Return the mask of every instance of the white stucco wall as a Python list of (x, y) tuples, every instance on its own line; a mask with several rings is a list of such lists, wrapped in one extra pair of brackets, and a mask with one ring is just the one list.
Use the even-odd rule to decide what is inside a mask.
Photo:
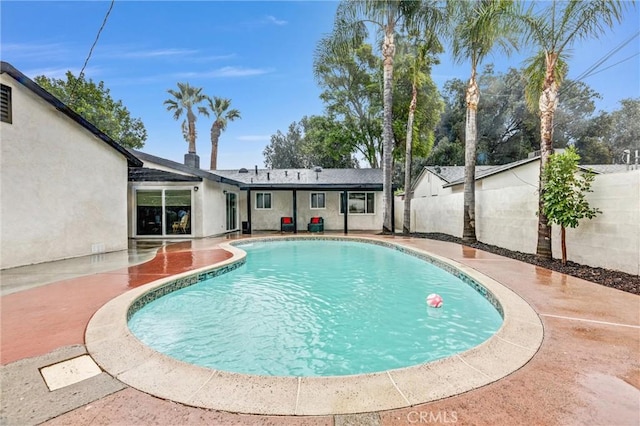
[(1, 83), (12, 88), (13, 124), (1, 122), (0, 167), (0, 210), (1, 228), (0, 269), (123, 249), (127, 249), (127, 163), (126, 158), (6, 74), (0, 74)]
[[(324, 217), (324, 229), (328, 231), (342, 231), (344, 227), (344, 216), (339, 213), (340, 191), (305, 191), (299, 190), (296, 195), (297, 201), (297, 230), (306, 232), (310, 217), (319, 216)], [(259, 191), (253, 190), (251, 194), (252, 224), (252, 231), (280, 230), (280, 218), (284, 216), (293, 216), (293, 191)], [(375, 192), (375, 214), (349, 214), (348, 219), (348, 229), (353, 231), (364, 230), (382, 230), (382, 215), (383, 209), (381, 192)], [(256, 209), (256, 192), (267, 192), (272, 194), (272, 209)], [(325, 192), (325, 209), (311, 209), (310, 200), (310, 192)], [(242, 203), (242, 220), (246, 220), (246, 204)], [(242, 202), (247, 202), (245, 197)]]
[[(623, 271), (632, 274), (640, 275), (640, 170), (628, 172), (602, 175), (597, 175), (592, 186), (593, 192), (586, 195), (590, 206), (599, 208), (603, 213), (591, 220), (582, 220), (576, 229), (567, 229), (567, 256), (569, 260), (584, 264)], [(554, 226), (552, 239), (553, 255), (556, 259), (561, 257), (561, 249), (560, 226)]]
[[(640, 170), (622, 173), (597, 175), (592, 187), (593, 191), (587, 197), (591, 206), (599, 208), (603, 213), (594, 219), (581, 221), (578, 228), (567, 230), (568, 259), (582, 264), (618, 270), (633, 274), (640, 274)], [(537, 223), (539, 162), (535, 161), (483, 179), (477, 187), (476, 198), (477, 236), (480, 241), (512, 250), (535, 254), (537, 242)], [(438, 232), (461, 237), (463, 226), (462, 220), (463, 196), (460, 184), (452, 193), (435, 196), (423, 196), (412, 200), (412, 232)], [(561, 258), (560, 227), (553, 225), (553, 258)], [(402, 210), (402, 201), (398, 201), (395, 208)]]
[(479, 219), (477, 223), (477, 238), (483, 242), (516, 251), (531, 253), (535, 252), (537, 243), (537, 227), (538, 191), (539, 162), (534, 161), (494, 175), (489, 176), (479, 181), (476, 192), (476, 215)]

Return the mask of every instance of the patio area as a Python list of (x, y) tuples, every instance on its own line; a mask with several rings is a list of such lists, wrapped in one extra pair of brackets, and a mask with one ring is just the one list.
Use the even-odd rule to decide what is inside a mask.
[(110, 300), (127, 291), (158, 279), (193, 270), (230, 258), (231, 254), (218, 246), (228, 238), (207, 238), (154, 247), (141, 246), (131, 252), (24, 267), (1, 272), (1, 404), (0, 423), (10, 425), (39, 424), (71, 425), (142, 424), (320, 424), (324, 425), (497, 424), (580, 424), (639, 425), (640, 407), (640, 297), (517, 261), (455, 244), (425, 239), (367, 235), (433, 253), (477, 270), (512, 290), (533, 307), (544, 325), (544, 338), (538, 353), (523, 367), (501, 380), (459, 395), (403, 409), (347, 415), (317, 416), (255, 416), (196, 408), (157, 398), (127, 386), (104, 372), (79, 382), (50, 391), (39, 369), (86, 353), (84, 334), (88, 323), (94, 313)]

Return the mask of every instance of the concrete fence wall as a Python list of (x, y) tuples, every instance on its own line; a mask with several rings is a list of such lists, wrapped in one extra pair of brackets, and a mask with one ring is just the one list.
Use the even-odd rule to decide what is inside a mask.
[[(640, 170), (621, 173), (597, 175), (592, 187), (593, 192), (587, 195), (590, 206), (599, 208), (603, 213), (594, 219), (581, 221), (578, 228), (567, 230), (568, 260), (591, 266), (617, 270), (636, 275), (640, 275)], [(537, 242), (537, 178), (534, 165), (527, 169), (516, 171), (521, 175), (511, 181), (511, 186), (498, 188), (487, 179), (476, 190), (477, 239), (485, 243), (527, 253), (535, 253)], [(462, 237), (463, 193), (459, 191), (430, 197), (422, 197), (412, 200), (411, 232), (431, 233), (435, 232)], [(560, 226), (553, 226), (553, 258), (561, 258), (560, 237)], [(395, 212), (402, 212), (404, 202), (398, 199)], [(402, 229), (402, 214), (396, 215), (399, 221), (396, 229)]]

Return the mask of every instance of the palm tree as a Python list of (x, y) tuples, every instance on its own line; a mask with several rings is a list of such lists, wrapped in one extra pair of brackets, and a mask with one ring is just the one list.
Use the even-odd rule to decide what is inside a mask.
[(383, 233), (391, 233), (393, 219), (391, 214), (393, 201), (392, 186), (393, 160), (392, 154), (394, 143), (392, 123), (393, 79), (393, 71), (395, 51), (395, 39), (396, 33), (405, 28), (413, 28), (431, 18), (441, 15), (440, 2), (433, 0), (344, 0), (338, 5), (333, 35), (340, 44), (349, 45), (359, 45), (368, 34), (366, 24), (372, 25), (377, 28), (382, 38), (381, 48), (383, 63), (383, 155), (382, 159), (383, 177)]
[(191, 87), (188, 83), (177, 83), (178, 91), (170, 89), (167, 92), (173, 97), (164, 101), (163, 104), (167, 106), (167, 110), (174, 112), (173, 118), (178, 121), (186, 110), (187, 131), (189, 147), (187, 151), (191, 154), (196, 154), (195, 140), (196, 142), (196, 127), (195, 129), (196, 116), (193, 110), (196, 106), (199, 114), (206, 114), (206, 108), (197, 105), (208, 98), (202, 92), (202, 88)]
[(463, 222), (463, 240), (467, 242), (477, 242), (475, 223), (475, 173), (477, 145), (477, 126), (476, 117), (480, 94), (476, 76), (478, 67), (496, 44), (508, 54), (512, 43), (509, 39), (510, 35), (514, 33), (512, 14), (513, 0), (485, 0), (475, 1), (465, 0), (458, 3), (457, 17), (458, 21), (456, 26), (452, 52), (455, 60), (459, 63), (466, 60), (470, 60), (471, 74), (466, 91), (465, 156), (465, 168)]
[(564, 1), (552, 0), (548, 6), (536, 14), (527, 14), (523, 18), (527, 31), (527, 41), (539, 48), (539, 53), (530, 59), (525, 71), (528, 84), (526, 89), (528, 105), (531, 109), (539, 111), (540, 121), (540, 144), (541, 149), (539, 190), (538, 229), (537, 255), (544, 259), (552, 259), (551, 242), (551, 225), (543, 211), (544, 189), (543, 175), (553, 149), (553, 122), (558, 100), (558, 90), (567, 71), (568, 50), (577, 42), (592, 37), (597, 37), (620, 21), (625, 7), (625, 1), (607, 0), (574, 0)]
[[(207, 96), (207, 103), (210, 111), (214, 114), (215, 118), (211, 128), (211, 140), (212, 146), (211, 155), (210, 170), (217, 170), (217, 158), (219, 138), (221, 134), (226, 128), (228, 121), (233, 121), (242, 117), (238, 109), (229, 109), (231, 103), (230, 99), (215, 97), (211, 98)], [(204, 115), (209, 116), (208, 111)]]
[(411, 200), (413, 195), (411, 189), (412, 160), (414, 125), (414, 118), (417, 107), (418, 92), (427, 79), (424, 69), (430, 65), (430, 53), (442, 51), (442, 46), (434, 33), (427, 34), (426, 40), (420, 40), (420, 35), (416, 33), (411, 35), (413, 39), (414, 54), (413, 59), (409, 65), (409, 72), (411, 77), (412, 93), (409, 109), (406, 132), (404, 189), (405, 191), (404, 204), (403, 227), (403, 234), (408, 235), (411, 227), (410, 223), (411, 219)]

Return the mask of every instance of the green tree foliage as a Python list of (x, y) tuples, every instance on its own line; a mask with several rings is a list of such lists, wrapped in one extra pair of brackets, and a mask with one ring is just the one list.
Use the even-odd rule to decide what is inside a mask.
[(572, 0), (566, 1), (552, 0), (535, 12), (529, 12), (522, 19), (526, 29), (527, 42), (538, 50), (530, 59), (526, 69), (527, 81), (527, 94), (528, 104), (532, 110), (540, 114), (540, 144), (541, 160), (540, 165), (538, 232), (537, 255), (542, 258), (551, 258), (551, 228), (543, 211), (543, 202), (545, 190), (543, 176), (549, 157), (553, 151), (554, 118), (558, 101), (559, 90), (568, 71), (567, 67), (568, 51), (579, 42), (589, 38), (596, 38), (621, 21), (626, 6), (626, 2), (615, 0), (596, 0), (592, 1)]
[(440, 121), (444, 108), (444, 102), (431, 76), (431, 67), (438, 62), (433, 55), (427, 50), (422, 60), (416, 60), (416, 46), (409, 46), (404, 39), (399, 39), (398, 44), (398, 52), (395, 59), (393, 117), (394, 150), (393, 156), (396, 161), (404, 160), (406, 154), (407, 126), (413, 94), (413, 83), (414, 77), (418, 79), (416, 87), (416, 104), (413, 121), (412, 154), (418, 157), (427, 157), (433, 147), (435, 140), (435, 131)]
[(394, 60), (396, 50), (395, 37), (404, 29), (413, 29), (427, 26), (429, 32), (436, 32), (445, 16), (442, 4), (436, 1), (392, 0), (343, 0), (338, 5), (332, 37), (340, 50), (349, 45), (358, 46), (368, 37), (371, 27), (377, 32), (382, 62), (382, 89), (383, 109), (382, 132), (383, 147), (382, 152), (383, 187), (383, 233), (390, 233), (393, 226), (391, 216), (393, 201), (392, 187), (394, 138), (393, 137), (393, 82)]
[(354, 152), (359, 152), (372, 168), (380, 168), (382, 156), (382, 121), (381, 61), (373, 54), (371, 45), (364, 43), (355, 47), (340, 48), (334, 39), (328, 37), (321, 40), (316, 50), (314, 58), (314, 72), (317, 82), (323, 90), (320, 96), (326, 107), (326, 112), (331, 120), (341, 122), (345, 131), (349, 137), (343, 140), (344, 148)]
[(515, 33), (514, 19), (512, 18), (513, 0), (499, 0), (465, 1), (457, 1), (455, 32), (453, 39), (453, 56), (458, 62), (469, 61), (471, 66), (470, 77), (465, 96), (466, 106), (465, 139), (465, 169), (463, 219), (463, 240), (467, 242), (476, 242), (475, 217), (475, 171), (477, 151), (477, 115), (480, 98), (480, 92), (477, 81), (477, 69), (484, 59), (495, 47), (500, 47), (508, 56), (512, 46), (508, 39)]
[[(478, 163), (492, 165), (503, 164), (526, 158), (527, 154), (539, 149), (539, 117), (526, 107), (525, 92), (525, 78), (522, 71), (512, 68), (505, 73), (495, 73), (492, 65), (487, 65), (478, 76), (478, 85), (483, 95), (478, 107), (477, 121), (478, 129)], [(584, 164), (611, 164), (611, 147), (608, 142), (612, 136), (612, 114), (603, 113), (594, 117), (595, 101), (600, 96), (587, 85), (567, 80), (565, 85), (568, 89), (559, 100), (556, 112), (554, 139), (554, 146), (561, 147), (572, 144), (578, 148)], [(464, 164), (459, 154), (464, 148), (464, 95), (465, 85), (461, 80), (453, 79), (446, 83), (443, 92), (446, 108), (436, 132), (437, 142), (428, 160), (429, 165), (459, 165)]]
[(130, 113), (120, 100), (116, 101), (110, 96), (110, 90), (106, 88), (102, 80), (97, 84), (90, 79), (78, 78), (67, 70), (66, 79), (59, 79), (49, 78), (43, 75), (35, 77), (35, 82), (62, 101), (73, 110), (115, 141), (125, 147), (138, 149), (143, 147), (147, 137), (147, 132), (141, 119), (131, 117)]
[(612, 125), (611, 129), (612, 133), (610, 137), (610, 143), (615, 153), (616, 159), (619, 159), (621, 154), (624, 149), (628, 149), (633, 150), (640, 149), (640, 98), (629, 98), (620, 100), (621, 108), (611, 113)]
[[(188, 83), (181, 83), (177, 83), (178, 90), (170, 89), (166, 91), (172, 96), (163, 102), (169, 112), (173, 112), (173, 116), (175, 120), (179, 120), (184, 114), (186, 117), (181, 126), (184, 137), (186, 134), (186, 139), (189, 144), (188, 151), (191, 155), (196, 153), (196, 137), (197, 133), (195, 124), (197, 119), (194, 109), (194, 107), (199, 114), (208, 115), (208, 110), (204, 107), (198, 105), (207, 100), (207, 96), (202, 93), (202, 88), (193, 87)], [(185, 120), (186, 122), (186, 130), (185, 127)]]
[(567, 263), (565, 231), (567, 227), (576, 228), (580, 220), (586, 218), (591, 219), (602, 212), (596, 208), (591, 208), (584, 194), (591, 191), (591, 184), (594, 179), (593, 173), (578, 173), (578, 165), (580, 158), (576, 151), (573, 147), (568, 147), (564, 153), (551, 155), (547, 165), (544, 169), (543, 178), (545, 189), (542, 206), (543, 212), (550, 221), (561, 226), (562, 252), (562, 264)]
[(350, 131), (344, 128), (341, 124), (323, 116), (305, 117), (298, 122), (292, 122), (286, 134), (278, 130), (276, 134), (272, 135), (270, 143), (263, 152), (265, 159), (265, 166), (271, 168), (310, 168), (316, 166), (331, 168), (350, 168), (357, 167), (357, 163), (351, 156), (349, 145), (346, 141), (350, 136)]

